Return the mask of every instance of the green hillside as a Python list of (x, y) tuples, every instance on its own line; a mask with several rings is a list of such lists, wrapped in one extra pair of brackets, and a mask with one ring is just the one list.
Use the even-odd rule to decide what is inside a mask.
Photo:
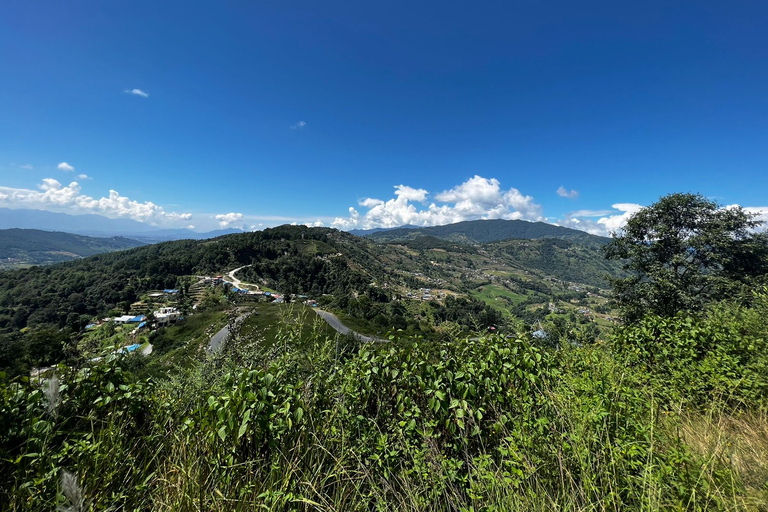
[(100, 238), (84, 236), (61, 232), (36, 230), (32, 229), (6, 229), (0, 231), (0, 268), (12, 268), (27, 265), (41, 265), (73, 260), (102, 253), (127, 249), (142, 246), (142, 242), (122, 237)]
[[(601, 273), (616, 275), (615, 263), (602, 260), (600, 247), (563, 239), (507, 240), (470, 245), (430, 236), (382, 244), (330, 229), (287, 226), (204, 241), (170, 242), (49, 266), (0, 273), (0, 510), (391, 510), (430, 511), (763, 510), (768, 496), (768, 446), (765, 416), (768, 409), (768, 291), (764, 265), (747, 269), (751, 284), (734, 297), (711, 297), (700, 307), (664, 315), (653, 314), (600, 331), (608, 291), (599, 286)], [(96, 314), (116, 315), (152, 302), (180, 308), (186, 317), (162, 329), (102, 320), (81, 329)], [(285, 295), (278, 300), (242, 293), (211, 275), (225, 273), (240, 286), (271, 288)], [(341, 334), (318, 303), (354, 330), (376, 337)], [(766, 242), (762, 235), (748, 236), (747, 249)]]
[(570, 240), (585, 244), (605, 244), (610, 239), (589, 234), (585, 232), (541, 222), (532, 222), (520, 220), (507, 220), (496, 219), (486, 220), (467, 221), (441, 226), (395, 229), (375, 232), (365, 236), (378, 241), (406, 240), (417, 238), (421, 236), (428, 236), (462, 242), (480, 243), (481, 244), (510, 239), (533, 239), (550, 238)]
[[(579, 307), (604, 306), (607, 299), (597, 292), (605, 287), (604, 274), (621, 275), (617, 263), (607, 263), (598, 248), (564, 240), (508, 241), (476, 246), (430, 237), (383, 244), (331, 229), (284, 226), (257, 232), (228, 235), (209, 240), (188, 240), (160, 243), (49, 266), (0, 272), (0, 367), (13, 367), (21, 358), (31, 365), (53, 362), (57, 352), (29, 353), (27, 349), (39, 342), (41, 329), (52, 335), (58, 347), (99, 317), (123, 315), (150, 290), (180, 288), (180, 304), (194, 305), (191, 289), (201, 275), (215, 276), (244, 266), (238, 273), (239, 280), (290, 296), (301, 295), (318, 300), (360, 331), (374, 336), (398, 327), (414, 335), (437, 336), (446, 321), (465, 331), (482, 326), (500, 326), (515, 319), (530, 323), (546, 315), (549, 303), (559, 303), (563, 315), (574, 314)], [(592, 286), (595, 296), (590, 298), (578, 286)], [(488, 285), (496, 287), (492, 297), (481, 288)]]

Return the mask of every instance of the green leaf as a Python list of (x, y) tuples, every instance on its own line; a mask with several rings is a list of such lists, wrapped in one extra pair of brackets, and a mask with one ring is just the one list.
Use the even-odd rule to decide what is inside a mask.
[(249, 408), (245, 413), (237, 435), (238, 440), (243, 436), (247, 429), (250, 417), (251, 412)]

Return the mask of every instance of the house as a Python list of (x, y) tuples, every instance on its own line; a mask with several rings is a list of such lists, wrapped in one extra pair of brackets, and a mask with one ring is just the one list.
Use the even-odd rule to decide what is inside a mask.
[(163, 327), (169, 325), (178, 321), (181, 317), (181, 312), (175, 308), (171, 307), (164, 307), (154, 312), (154, 315), (157, 327)]
[(131, 321), (134, 317), (135, 316), (129, 315), (124, 315), (122, 316), (113, 318), (112, 320), (115, 324), (120, 325), (126, 324), (127, 323)]

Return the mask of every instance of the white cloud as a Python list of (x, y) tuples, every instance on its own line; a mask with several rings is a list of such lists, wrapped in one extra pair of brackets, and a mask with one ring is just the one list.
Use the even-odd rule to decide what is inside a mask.
[(230, 226), (235, 223), (242, 221), (244, 218), (244, 214), (240, 213), (231, 212), (226, 214), (217, 214), (214, 218), (219, 221), (220, 228), (224, 228)]
[(306, 127), (307, 123), (304, 121), (299, 121), (290, 127), (293, 130), (302, 129)]
[(559, 196), (562, 197), (574, 199), (578, 197), (579, 196), (579, 192), (573, 189), (569, 191), (569, 190), (562, 186), (560, 186), (556, 191)]
[(13, 188), (0, 186), (0, 206), (15, 208), (33, 208), (77, 214), (93, 213), (112, 218), (126, 218), (149, 223), (154, 225), (171, 224), (181, 220), (189, 220), (193, 216), (189, 213), (167, 212), (161, 207), (149, 201), (139, 202), (120, 195), (116, 190), (110, 190), (108, 197), (95, 198), (82, 194), (79, 184), (73, 181), (69, 185), (65, 186), (55, 179), (46, 177), (38, 187), (39, 190)]
[(84, 180), (88, 180), (93, 179), (86, 174), (80, 174), (76, 177), (79, 179)]
[(149, 94), (140, 89), (136, 88), (132, 89), (126, 89), (125, 91), (126, 93), (138, 96), (145, 98), (149, 98)]
[(609, 233), (612, 233), (623, 227), (632, 216), (643, 208), (643, 206), (635, 203), (617, 203), (612, 205), (612, 208), (623, 213), (620, 214), (616, 214), (600, 218), (597, 222), (605, 227)]
[(70, 172), (74, 171), (75, 168), (67, 163), (68, 162), (62, 162), (57, 165), (57, 169), (62, 170), (60, 171)]
[(603, 217), (614, 213), (614, 210), (607, 209), (597, 210), (593, 210), (586, 209), (582, 210), (578, 210), (567, 214), (572, 217)]
[(411, 187), (407, 186), (401, 184), (395, 187), (395, 194), (398, 198), (407, 200), (411, 201), (424, 202), (428, 194), (427, 190), (423, 189), (415, 189)]
[[(763, 223), (756, 227), (755, 231), (759, 232), (768, 231), (768, 206), (762, 207), (743, 207), (744, 211), (750, 214), (755, 214), (754, 220), (761, 222)], [(728, 209), (741, 206), (737, 204), (735, 204), (724, 207)]]
[[(349, 207), (349, 212), (350, 216), (347, 218), (337, 217), (331, 224), (332, 227), (342, 230), (348, 230), (353, 229), (357, 227), (359, 223), (359, 213), (354, 207)], [(383, 204), (383, 201), (380, 203)]]
[(404, 185), (395, 186), (395, 198), (384, 200), (373, 198), (366, 198), (360, 201), (359, 205), (369, 210), (362, 216), (353, 208), (349, 208), (350, 216), (346, 218), (336, 218), (331, 225), (339, 229), (349, 230), (355, 228), (393, 227), (409, 224), (424, 226), (448, 224), (467, 220), (488, 219), (523, 219), (535, 221), (543, 220), (541, 206), (533, 202), (533, 198), (522, 194), (516, 189), (502, 190), (499, 182), (496, 178), (489, 179), (476, 175), (465, 182), (449, 190), (436, 194), (432, 203), (425, 207), (417, 208), (412, 202), (426, 203), (429, 193), (424, 189), (418, 189)]
[(33, 165), (29, 164), (24, 164), (26, 165), (20, 165), (19, 167), (22, 169), (30, 170), (34, 169)]
[[(582, 230), (592, 234), (603, 236), (609, 236), (624, 226), (631, 216), (638, 212), (644, 206), (633, 203), (617, 203), (612, 205), (612, 210), (579, 210), (567, 214), (565, 219), (556, 221), (556, 225)], [(592, 219), (599, 217), (596, 221)]]
[(764, 223), (768, 223), (768, 206), (764, 207), (745, 207), (744, 210), (748, 213), (756, 214), (755, 219)]

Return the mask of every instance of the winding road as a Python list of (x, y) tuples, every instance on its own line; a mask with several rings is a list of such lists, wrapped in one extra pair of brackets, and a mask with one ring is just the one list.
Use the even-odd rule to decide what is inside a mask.
[[(228, 276), (231, 280), (232, 284), (238, 288), (242, 289), (244, 285), (243, 284), (239, 279), (234, 276), (235, 273), (244, 268), (252, 266), (253, 265), (245, 265), (231, 271), (227, 274)], [(251, 285), (254, 286), (256, 285)]]
[[(338, 317), (332, 313), (320, 309), (314, 308), (315, 312), (336, 331), (343, 335), (351, 334), (357, 339), (363, 342), (375, 342), (380, 343), (389, 342), (388, 339), (367, 336), (354, 331), (342, 323)], [(213, 354), (219, 351), (230, 334), (230, 324), (228, 323), (211, 337), (207, 349), (207, 354)], [(252, 313), (249, 312), (239, 315), (234, 322), (234, 327), (238, 328), (243, 320)]]
[(389, 340), (381, 338), (372, 337), (363, 335), (352, 330), (341, 322), (338, 317), (331, 313), (320, 309), (314, 309), (314, 311), (334, 329), (342, 335), (351, 334), (360, 341), (365, 342), (388, 342)]
[[(230, 333), (230, 325), (228, 322), (226, 325), (211, 337), (207, 350), (208, 354), (213, 354), (219, 351), (221, 347), (228, 337)], [(242, 314), (235, 319), (234, 326), (238, 329), (243, 319), (250, 315), (250, 312)]]

